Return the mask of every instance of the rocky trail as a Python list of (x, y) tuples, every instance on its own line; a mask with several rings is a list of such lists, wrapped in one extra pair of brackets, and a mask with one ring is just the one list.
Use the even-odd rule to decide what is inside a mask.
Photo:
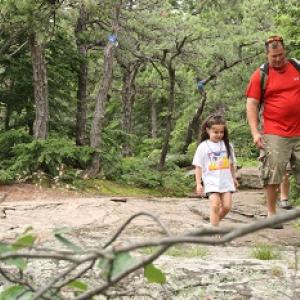
[[(134, 284), (136, 296), (143, 290), (156, 299), (276, 299), (300, 299), (300, 274), (297, 262), (300, 256), (296, 251), (300, 244), (300, 231), (296, 227), (294, 221), (284, 224), (284, 230), (265, 229), (255, 233), (239, 238), (224, 246), (201, 246), (202, 255), (184, 255), (185, 251), (176, 255), (163, 255), (156, 262), (167, 275), (168, 283), (165, 287), (153, 284), (147, 284), (142, 276), (138, 276), (130, 282)], [(209, 203), (207, 199), (197, 198), (138, 198), (130, 197), (88, 196), (71, 192), (48, 189), (43, 189), (30, 185), (24, 185), (0, 186), (0, 194), (7, 196), (0, 204), (1, 217), (0, 222), (0, 232), (1, 240), (10, 241), (25, 230), (28, 226), (32, 226), (39, 237), (38, 243), (50, 245), (54, 241), (53, 228), (72, 227), (72, 237), (86, 247), (98, 245), (109, 238), (130, 215), (142, 211), (156, 215), (173, 234), (178, 234), (199, 228), (203, 225), (208, 224), (209, 212)], [(234, 194), (234, 203), (232, 211), (221, 224), (225, 226), (237, 226), (241, 224), (247, 224), (264, 217), (266, 211), (262, 189), (240, 190)], [(131, 242), (163, 237), (161, 228), (146, 216), (141, 216), (129, 225), (121, 237), (120, 242)], [(259, 260), (251, 254), (256, 246), (263, 243), (274, 245), (282, 255), (274, 260)], [(142, 297), (133, 296), (126, 299), (148, 299), (146, 295)], [(186, 245), (187, 250), (194, 247), (190, 245)], [(155, 289), (148, 288), (155, 285)]]

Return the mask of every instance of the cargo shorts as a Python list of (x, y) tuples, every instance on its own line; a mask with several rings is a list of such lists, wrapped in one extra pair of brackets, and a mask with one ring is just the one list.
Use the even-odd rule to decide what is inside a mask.
[(297, 187), (300, 188), (300, 137), (291, 137), (287, 138), (274, 135), (267, 134), (263, 136), (264, 144), (265, 149), (261, 152), (260, 159), (261, 163), (260, 170), (260, 175), (263, 186), (271, 184), (280, 184), (282, 181), (282, 179), (286, 172), (289, 164), (290, 163), (291, 172), (295, 177), (297, 183)]

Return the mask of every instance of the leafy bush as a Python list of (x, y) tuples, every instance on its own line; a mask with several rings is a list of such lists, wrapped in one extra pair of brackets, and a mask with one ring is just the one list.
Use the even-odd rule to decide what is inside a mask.
[(166, 170), (159, 172), (156, 167), (158, 163), (149, 159), (139, 158), (123, 158), (122, 165), (122, 170), (121, 181), (127, 184), (133, 185), (141, 187), (154, 188), (158, 188), (162, 189), (170, 195), (183, 196), (190, 192), (194, 185), (194, 178), (191, 178), (191, 176), (186, 176), (186, 171), (181, 169), (174, 164), (174, 162), (166, 162)]
[(128, 184), (135, 185), (142, 187), (156, 187), (161, 186), (162, 182), (162, 176), (160, 172), (153, 168), (153, 163), (148, 159), (129, 157), (131, 158), (124, 158), (122, 162), (122, 170), (121, 181), (122, 181)]
[(0, 183), (3, 184), (8, 184), (13, 182), (14, 180), (14, 176), (11, 172), (3, 170), (0, 170)]
[[(7, 153), (5, 163), (1, 160), (1, 165), (0, 182), (5, 183), (11, 182), (17, 178), (21, 179), (28, 178), (33, 178), (37, 173), (40, 179), (40, 174), (45, 174), (51, 178), (60, 177), (60, 179), (70, 181), (70, 177), (76, 174), (75, 170), (79, 169), (85, 169), (90, 162), (91, 156), (93, 149), (88, 146), (77, 147), (71, 140), (58, 138), (50, 138), (46, 140), (32, 140), (32, 138), (21, 131), (12, 130), (0, 136), (1, 143), (1, 152), (6, 149)], [(69, 171), (74, 169), (74, 172)]]
[(15, 157), (15, 159), (9, 169), (11, 171), (23, 177), (34, 173), (38, 171), (42, 171), (53, 177), (60, 175), (62, 168), (69, 169), (81, 169), (86, 167), (90, 160), (93, 149), (88, 146), (77, 147), (71, 140), (55, 138), (50, 138), (46, 140), (37, 140), (27, 143), (22, 143), (14, 146), (12, 152)]
[(27, 133), (23, 130), (17, 130), (13, 129), (8, 131), (7, 131), (0, 134), (0, 164), (1, 168), (5, 169), (7, 166), (11, 164), (11, 159), (15, 158), (15, 154), (13, 152), (14, 147), (19, 144), (32, 142), (33, 138)]
[(101, 153), (100, 157), (101, 159), (101, 166), (105, 179), (111, 180), (115, 180), (120, 179), (122, 171), (122, 157), (120, 152), (115, 148), (111, 148), (109, 149), (106, 147)]
[(147, 156), (154, 150), (161, 149), (162, 143), (161, 139), (156, 138), (146, 138), (148, 139), (143, 139), (143, 141), (136, 146), (136, 152), (137, 152), (139, 156)]
[(185, 196), (189, 193), (191, 192), (194, 187), (194, 183), (195, 181), (193, 176), (188, 176), (186, 175), (186, 171), (178, 168), (177, 169), (168, 171), (164, 171), (162, 174), (162, 185), (164, 189), (170, 192), (170, 194), (180, 197), (181, 196)]
[(229, 135), (230, 133), (230, 141), (234, 146), (236, 156), (241, 157), (248, 158), (257, 158), (258, 156), (258, 151), (253, 143), (249, 127), (247, 123), (233, 122), (228, 122), (228, 125), (230, 130)]

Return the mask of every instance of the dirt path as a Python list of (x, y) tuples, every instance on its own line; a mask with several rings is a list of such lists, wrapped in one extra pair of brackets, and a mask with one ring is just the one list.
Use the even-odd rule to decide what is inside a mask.
[[(174, 233), (179, 233), (194, 229), (204, 224), (208, 224), (209, 210), (209, 203), (207, 199), (189, 198), (125, 198), (115, 197), (89, 196), (67, 191), (40, 188), (30, 185), (23, 185), (1, 186), (0, 193), (8, 194), (6, 198), (0, 205), (2, 212), (0, 223), (0, 235), (4, 238), (13, 238), (29, 226), (33, 226), (34, 230), (39, 233), (42, 239), (49, 239), (54, 228), (61, 227), (70, 227), (83, 237), (96, 238), (110, 235), (131, 215), (140, 211), (150, 212), (158, 216), (165, 225)], [(265, 208), (262, 190), (247, 190), (234, 194), (234, 205), (232, 211), (221, 224), (228, 225), (247, 224), (265, 216)], [(259, 242), (268, 242), (285, 246), (298, 244), (300, 235), (292, 222), (285, 225), (283, 230), (266, 229), (256, 233), (241, 238), (233, 242), (234, 245), (241, 246), (245, 245), (249, 246)], [(160, 228), (151, 220), (147, 217), (140, 217), (129, 226), (125, 235), (138, 238), (144, 238), (148, 236), (160, 235)]]

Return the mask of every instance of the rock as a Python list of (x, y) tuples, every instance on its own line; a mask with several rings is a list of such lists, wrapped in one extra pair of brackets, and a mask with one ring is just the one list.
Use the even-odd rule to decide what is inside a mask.
[(263, 188), (262, 184), (260, 180), (259, 172), (258, 168), (241, 168), (243, 169), (239, 169), (237, 173), (237, 177), (241, 188), (249, 188), (258, 189)]

